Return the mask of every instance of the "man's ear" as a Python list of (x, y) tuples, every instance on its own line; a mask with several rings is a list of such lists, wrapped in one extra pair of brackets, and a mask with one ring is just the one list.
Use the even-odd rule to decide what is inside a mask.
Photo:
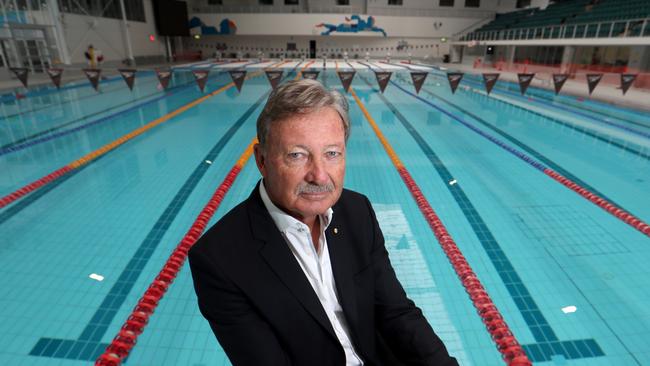
[(257, 142), (254, 146), (254, 152), (256, 164), (262, 176), (262, 177), (266, 177), (265, 162), (264, 148), (258, 143)]

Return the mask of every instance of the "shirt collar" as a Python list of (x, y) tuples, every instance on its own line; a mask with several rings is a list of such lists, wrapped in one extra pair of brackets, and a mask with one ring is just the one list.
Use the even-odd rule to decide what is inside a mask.
[[(286, 213), (280, 209), (271, 201), (265, 188), (264, 181), (262, 180), (259, 186), (259, 192), (266, 208), (279, 230), (284, 233), (291, 228), (295, 229), (300, 228), (305, 228), (307, 225)], [(332, 221), (333, 213), (333, 209), (330, 207), (325, 213), (319, 216), (321, 224), (321, 230), (324, 232)]]

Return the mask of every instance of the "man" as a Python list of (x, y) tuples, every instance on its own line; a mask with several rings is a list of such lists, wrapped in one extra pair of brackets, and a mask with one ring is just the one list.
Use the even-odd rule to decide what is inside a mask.
[(249, 198), (230, 211), (204, 235), (190, 251), (189, 257), (200, 309), (234, 366), (287, 365), (301, 366), (358, 365), (457, 365), (416, 306), (406, 296), (393, 271), (373, 209), (366, 197), (343, 188), (347, 140), (349, 133), (348, 103), (340, 93), (326, 90), (318, 81), (304, 79), (285, 83), (272, 93), (257, 122), (258, 143), (255, 147), (256, 163), (263, 178), (254, 189)]

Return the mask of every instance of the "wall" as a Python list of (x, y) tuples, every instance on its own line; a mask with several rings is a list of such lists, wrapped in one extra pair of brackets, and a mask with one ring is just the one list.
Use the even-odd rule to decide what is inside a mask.
[[(385, 57), (389, 52), (393, 58), (407, 58), (409, 53), (415, 58), (441, 59), (445, 53), (449, 53), (449, 42), (442, 42), (440, 38), (394, 38), (354, 36), (337, 37), (329, 36), (203, 36), (199, 39), (186, 39), (184, 46), (189, 51), (201, 51), (204, 57), (210, 57), (216, 52), (223, 52), (218, 49), (219, 45), (225, 44), (228, 48), (222, 53), (226, 56), (239, 53), (243, 56), (257, 57), (258, 51), (264, 52), (264, 57), (268, 57), (273, 53), (277, 58), (279, 53), (286, 53), (288, 57), (300, 57), (301, 53), (308, 55), (309, 40), (316, 40), (317, 58), (326, 53), (328, 58), (343, 56), (344, 52), (348, 52), (348, 58), (353, 59), (356, 55), (360, 58), (364, 58), (367, 51), (371, 57)], [(298, 51), (294, 52), (286, 52), (288, 42), (295, 43)], [(399, 45), (405, 43), (409, 46), (401, 50), (397, 49)]]
[(190, 12), (219, 13), (335, 13), (383, 15), (414, 16), (467, 16), (480, 18), (494, 15), (496, 11), (502, 12), (514, 10), (517, 0), (481, 0), (479, 8), (465, 8), (465, 0), (455, 0), (453, 7), (439, 6), (439, 0), (403, 0), (401, 5), (388, 5), (388, 0), (350, 0), (347, 6), (337, 6), (335, 0), (299, 0), (298, 5), (284, 5), (284, 0), (275, 0), (272, 5), (260, 5), (258, 0), (222, 0), (222, 5), (209, 5), (207, 0), (188, 0), (188, 8)]
[[(107, 65), (126, 59), (128, 54), (122, 27), (121, 20), (116, 19), (92, 17), (67, 13), (61, 13), (64, 32), (72, 63), (86, 63), (84, 53), (89, 43), (101, 50), (104, 55)], [(128, 25), (133, 53), (136, 58), (146, 56), (156, 56), (161, 57), (165, 55), (165, 46), (162, 37), (158, 37), (156, 32), (152, 4), (151, 0), (145, 0), (145, 15), (146, 23), (131, 21), (127, 21)], [(157, 37), (153, 43), (147, 38), (151, 34)]]
[[(347, 14), (229, 14), (195, 13), (188, 16), (198, 16), (202, 22), (209, 26), (214, 26), (218, 28), (221, 21), (226, 18), (234, 22), (237, 28), (236, 35), (317, 35), (326, 30), (324, 27), (315, 27), (321, 23), (327, 23), (335, 25), (345, 23)], [(389, 37), (410, 37), (421, 38), (432, 37), (436, 38), (447, 37), (476, 23), (477, 19), (469, 17), (457, 17), (451, 18), (437, 17), (375, 16), (376, 26), (383, 29)], [(382, 33), (372, 32), (361, 32), (354, 35), (359, 36), (366, 36), (379, 37)], [(336, 32), (336, 36), (349, 36), (351, 33), (342, 33)], [(367, 21), (368, 16), (362, 16), (363, 21)], [(197, 31), (198, 27), (192, 30)]]

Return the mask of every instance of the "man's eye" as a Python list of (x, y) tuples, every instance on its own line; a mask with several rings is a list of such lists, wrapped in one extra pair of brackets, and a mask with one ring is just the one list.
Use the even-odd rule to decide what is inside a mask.
[(301, 158), (303, 154), (299, 152), (292, 152), (287, 154), (288, 158), (292, 160), (296, 160)]
[(325, 153), (328, 158), (335, 158), (341, 155), (341, 153), (337, 151), (329, 151)]

